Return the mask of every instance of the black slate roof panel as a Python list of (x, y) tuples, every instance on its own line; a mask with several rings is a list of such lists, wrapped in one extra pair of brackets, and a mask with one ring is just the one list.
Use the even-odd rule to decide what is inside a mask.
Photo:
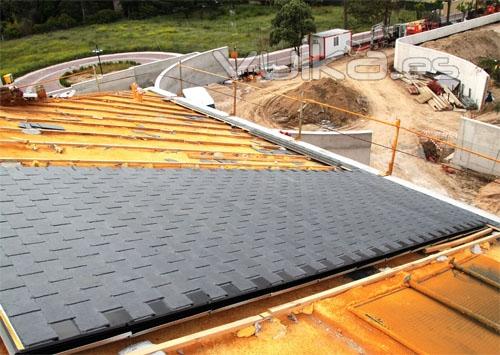
[(0, 168), (1, 195), (0, 204), (0, 301), (25, 346), (29, 348), (59, 344), (77, 335), (83, 342), (115, 329), (132, 329), (137, 323), (147, 328), (150, 320), (168, 321), (183, 312), (226, 305), (237, 300), (330, 274), (421, 246), (432, 241), (483, 226), (488, 221), (467, 211), (373, 175), (357, 170), (350, 172), (207, 170), (103, 169), (89, 168), (51, 167), (47, 168)]

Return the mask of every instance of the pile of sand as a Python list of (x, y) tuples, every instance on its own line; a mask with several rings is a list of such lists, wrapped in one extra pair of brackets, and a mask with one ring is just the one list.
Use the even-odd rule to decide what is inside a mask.
[[(356, 91), (330, 78), (322, 78), (324, 79), (306, 82), (294, 89), (286, 92), (284, 94), (291, 97), (300, 98), (303, 92), (303, 98), (313, 100), (358, 113), (368, 113), (368, 105), (366, 99)], [(274, 96), (262, 104), (266, 107), (262, 110), (261, 115), (266, 119), (275, 123), (281, 127), (286, 128), (294, 128), (298, 126), (299, 122), (300, 101), (295, 100), (280, 96)], [(344, 126), (358, 119), (358, 117), (350, 114), (316, 104), (306, 103), (303, 108), (303, 124), (315, 124), (337, 128)]]
[(478, 64), (482, 57), (493, 58), (500, 58), (500, 34), (494, 30), (479, 30), (477, 31), (471, 31), (457, 34), (444, 38), (422, 44), (423, 47), (435, 49), (457, 56), (472, 62)]
[(474, 205), (482, 209), (490, 212), (497, 215), (500, 215), (500, 179), (496, 180), (482, 187), (479, 191), (474, 201)]

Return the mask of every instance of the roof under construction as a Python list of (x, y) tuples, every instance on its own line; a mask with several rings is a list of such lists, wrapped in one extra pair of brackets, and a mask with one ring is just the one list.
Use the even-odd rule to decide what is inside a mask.
[[(363, 272), (352, 273), (258, 302), (252, 303), (224, 313), (185, 323), (181, 330), (176, 327), (166, 328), (136, 339), (134, 343), (138, 344), (145, 339), (157, 342), (133, 351), (129, 355), (145, 355), (158, 351), (173, 352), (177, 350), (192, 354), (295, 354), (300, 353), (343, 354), (384, 353), (395, 354), (420, 353), (458, 354), (463, 353), (494, 353), (499, 344), (500, 313), (498, 307), (500, 300), (499, 286), (500, 246), (496, 243), (497, 233), (470, 243), (461, 242), (457, 246), (426, 257), (411, 255), (376, 265)], [(116, 344), (103, 345), (97, 349), (100, 353), (113, 354), (129, 345), (125, 340)]]
[(0, 143), (2, 161), (14, 161), (33, 166), (53, 165), (176, 168), (220, 168), (259, 169), (282, 168), (328, 170), (334, 168), (312, 161), (306, 156), (294, 154), (281, 147), (254, 136), (242, 130), (162, 99), (154, 94), (144, 95), (140, 102), (132, 99), (131, 94), (127, 92), (110, 94), (96, 94), (70, 99), (54, 99), (44, 102), (35, 102), (20, 106), (3, 106), (0, 112)]
[(1, 237), (0, 298), (5, 342), (12, 351), (51, 352), (65, 350), (128, 332), (134, 333), (343, 272), (356, 269), (485, 227), (489, 220), (466, 210), (352, 166), (342, 168), (325, 164), (193, 110), (148, 94), (132, 100), (130, 93), (109, 93), (64, 100), (51, 100), (0, 109), (0, 162), (22, 164), (0, 168), (0, 219)]

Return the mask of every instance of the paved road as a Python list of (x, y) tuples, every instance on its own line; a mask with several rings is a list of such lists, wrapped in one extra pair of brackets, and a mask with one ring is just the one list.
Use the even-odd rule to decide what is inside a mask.
[[(75, 60), (47, 67), (30, 73), (15, 80), (16, 85), (21, 86), (24, 91), (32, 89), (34, 84), (42, 82), (48, 92), (64, 88), (60, 84), (58, 79), (67, 71), (77, 68), (83, 65), (87, 65), (97, 63), (97, 57), (94, 56)], [(129, 52), (125, 53), (120, 53), (104, 55), (100, 56), (102, 62), (110, 61), (129, 60), (144, 64), (163, 59), (166, 59), (177, 56), (181, 54), (166, 52)]]

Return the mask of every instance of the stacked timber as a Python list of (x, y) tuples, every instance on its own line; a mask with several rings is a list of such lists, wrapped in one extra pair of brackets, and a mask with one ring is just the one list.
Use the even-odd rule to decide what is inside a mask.
[[(402, 73), (398, 75), (390, 75), (395, 80), (400, 80), (407, 84), (406, 88), (409, 93), (414, 96), (415, 101), (421, 104), (427, 104), (436, 111), (454, 110), (459, 111), (464, 110), (465, 106), (457, 96), (445, 85), (442, 86), (433, 79), (417, 74)], [(440, 90), (432, 90), (437, 88)]]

